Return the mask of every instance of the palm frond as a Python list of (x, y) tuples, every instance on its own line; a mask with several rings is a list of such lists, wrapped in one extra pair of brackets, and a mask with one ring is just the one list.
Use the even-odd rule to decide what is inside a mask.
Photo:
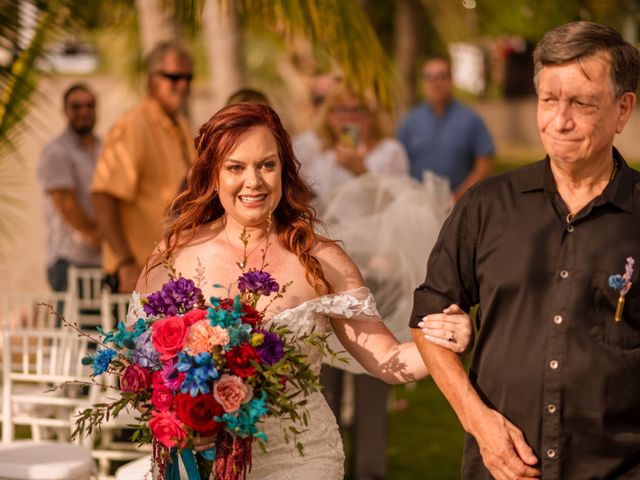
[(37, 64), (43, 53), (48, 40), (56, 33), (56, 27), (59, 23), (61, 12), (64, 12), (64, 2), (53, 0), (37, 12), (38, 18), (31, 38), (28, 45), (24, 48), (19, 47), (18, 24), (5, 24), (4, 30), (13, 36), (12, 46), (14, 50), (11, 61), (8, 66), (0, 70), (0, 84), (2, 88), (0, 95), (0, 155), (16, 151), (15, 141), (19, 133), (15, 127), (19, 125), (27, 114), (32, 95), (36, 88), (39, 75)]
[[(361, 92), (374, 92), (384, 107), (391, 108), (394, 103), (394, 80), (392, 65), (384, 51), (375, 32), (364, 11), (356, 0), (235, 0), (236, 5), (249, 24), (253, 23), (273, 30), (287, 37), (302, 36), (308, 39), (332, 57), (342, 70), (345, 80)], [(199, 26), (204, 0), (164, 0), (164, 5), (178, 18), (195, 28)], [(227, 7), (230, 0), (207, 0), (219, 2), (223, 7)]]

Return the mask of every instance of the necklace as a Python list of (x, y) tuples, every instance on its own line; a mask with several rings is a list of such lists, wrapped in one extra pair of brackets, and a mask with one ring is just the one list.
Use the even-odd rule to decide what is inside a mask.
[[(247, 254), (246, 249), (248, 239), (244, 229), (241, 235), (244, 243), (244, 254), (241, 261), (236, 264), (240, 267), (243, 271), (247, 265), (248, 260), (252, 254), (256, 251), (258, 247), (268, 240), (268, 238), (270, 231), (270, 227), (267, 231), (267, 235)], [(241, 256), (237, 252), (237, 251), (229, 239), (228, 232), (225, 225), (224, 231), (225, 231), (226, 240), (234, 252), (237, 258)]]

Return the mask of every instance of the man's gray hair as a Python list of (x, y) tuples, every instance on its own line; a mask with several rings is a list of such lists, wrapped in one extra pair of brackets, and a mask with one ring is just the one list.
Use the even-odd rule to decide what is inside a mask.
[(640, 54), (637, 48), (625, 41), (617, 30), (607, 26), (592, 22), (579, 21), (565, 24), (546, 33), (536, 47), (533, 54), (534, 66), (534, 82), (537, 89), (539, 74), (543, 67), (547, 66), (567, 64), (574, 61), (579, 64), (581, 59), (593, 56), (599, 53), (606, 53), (609, 59), (610, 69), (610, 81), (612, 92), (616, 98), (627, 92), (636, 92), (640, 75)]
[(155, 47), (149, 52), (145, 58), (145, 67), (148, 75), (157, 72), (161, 69), (163, 61), (166, 55), (171, 52), (177, 54), (178, 57), (187, 61), (193, 65), (193, 59), (191, 54), (187, 48), (182, 43), (177, 40), (169, 40), (167, 41), (163, 41), (155, 45)]

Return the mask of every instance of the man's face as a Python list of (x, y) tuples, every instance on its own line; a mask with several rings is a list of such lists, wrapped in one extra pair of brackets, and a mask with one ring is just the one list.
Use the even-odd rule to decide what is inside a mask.
[(82, 135), (91, 133), (95, 124), (95, 100), (92, 94), (83, 89), (79, 89), (74, 91), (69, 95), (65, 104), (64, 112), (72, 128), (78, 133)]
[(621, 132), (629, 117), (635, 101), (635, 94), (625, 93), (619, 98), (614, 97), (610, 77), (609, 56), (604, 53), (598, 53), (593, 56), (581, 59), (579, 64), (575, 62), (556, 66), (544, 66), (539, 74), (538, 84), (537, 125), (545, 149), (552, 161), (569, 164), (588, 163), (600, 160), (605, 161), (610, 158), (613, 140), (616, 134)]
[(169, 115), (174, 116), (182, 111), (189, 96), (191, 80), (193, 73), (192, 63), (187, 59), (180, 57), (175, 51), (169, 51), (164, 57), (160, 68), (151, 73), (149, 81), (150, 95), (159, 101), (161, 106)]
[(453, 85), (451, 75), (450, 68), (447, 62), (441, 59), (434, 59), (426, 62), (423, 67), (422, 74), (424, 91), (430, 102), (436, 104), (442, 104), (448, 102), (452, 97)]

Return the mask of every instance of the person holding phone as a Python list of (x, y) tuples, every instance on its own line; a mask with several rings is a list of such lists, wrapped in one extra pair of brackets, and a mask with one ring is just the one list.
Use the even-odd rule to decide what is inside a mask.
[(303, 176), (309, 182), (319, 201), (319, 206), (339, 187), (358, 176), (367, 173), (382, 175), (409, 176), (409, 160), (402, 144), (387, 134), (384, 115), (379, 109), (376, 100), (365, 95), (358, 95), (342, 84), (338, 84), (329, 94), (319, 110), (315, 128), (294, 139), (294, 149), (301, 164)]

